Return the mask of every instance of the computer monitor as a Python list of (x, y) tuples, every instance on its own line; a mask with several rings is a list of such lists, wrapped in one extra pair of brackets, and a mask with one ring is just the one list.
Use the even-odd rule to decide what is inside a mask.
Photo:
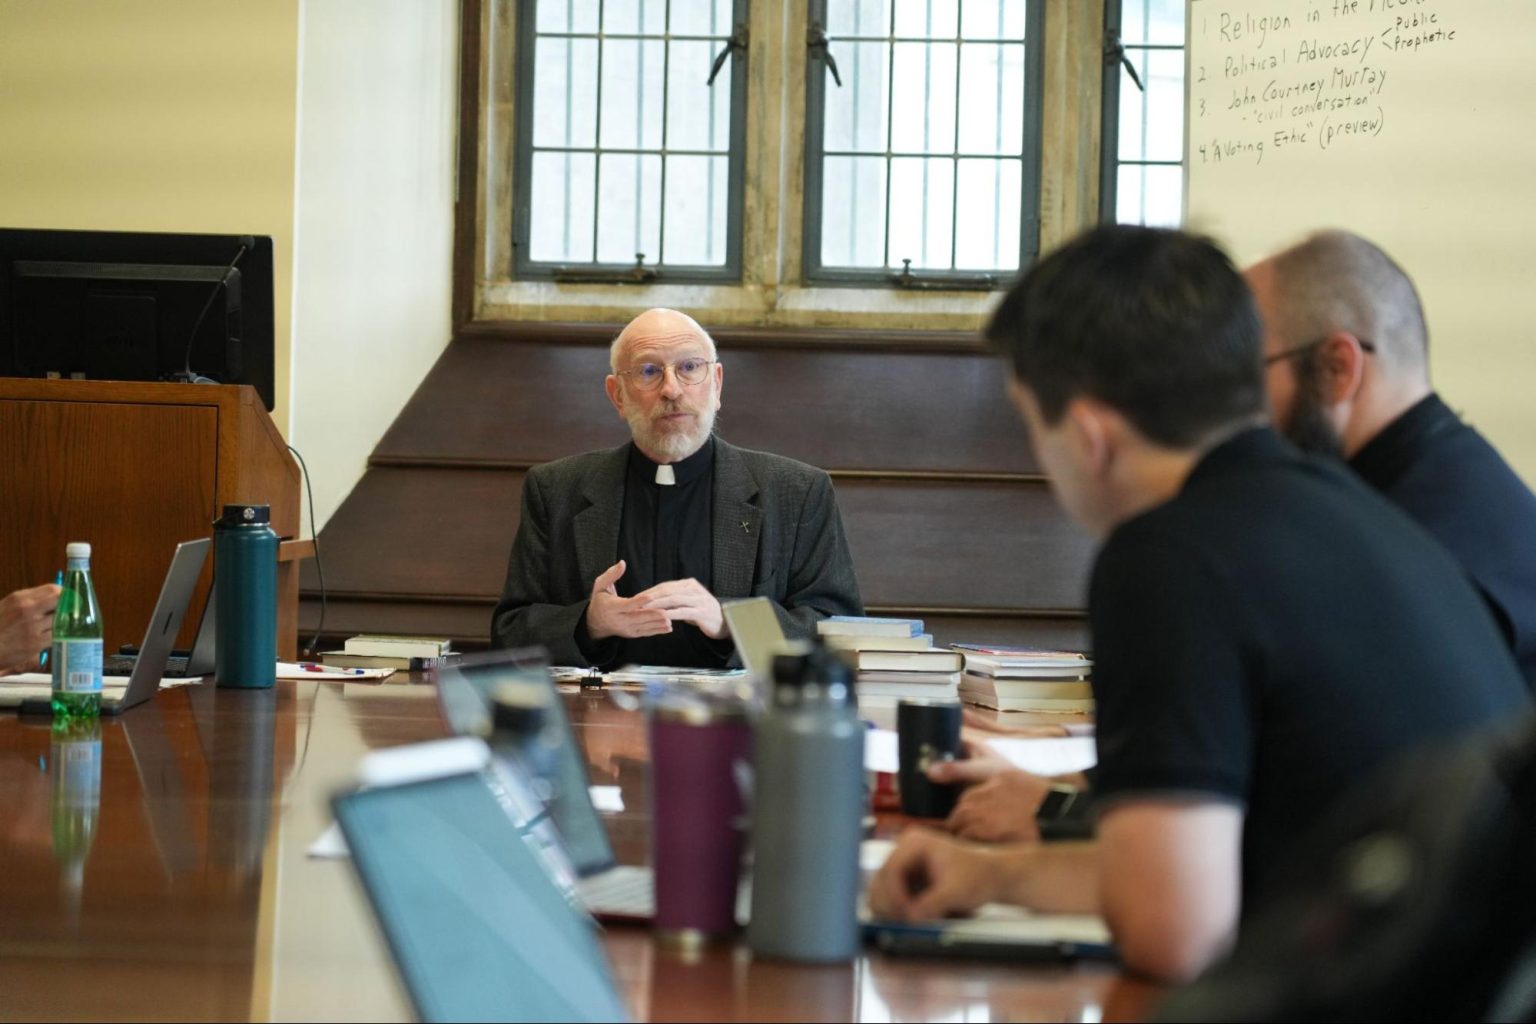
[(43, 230), (0, 228), (0, 376), (151, 381), (185, 379), (185, 371), (218, 383), (249, 384), (256, 389), (268, 411), (273, 408), (273, 250), (270, 236)]

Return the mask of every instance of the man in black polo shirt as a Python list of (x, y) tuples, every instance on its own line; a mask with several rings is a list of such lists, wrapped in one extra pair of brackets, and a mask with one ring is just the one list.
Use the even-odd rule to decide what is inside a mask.
[(1091, 231), (1039, 263), (1003, 301), (987, 332), (1012, 363), (1010, 389), (1059, 501), (1073, 518), (1103, 540), (1092, 574), (1089, 601), (1098, 720), (1097, 842), (977, 847), (929, 830), (910, 830), (870, 887), (875, 912), (916, 919), (938, 917), (999, 899), (1055, 911), (1102, 911), (1129, 968), (1165, 979), (1187, 978), (1199, 972), (1230, 944), (1245, 906), (1260, 895), (1294, 843), (1352, 781), (1425, 743), (1522, 717), (1530, 704), (1522, 679), (1484, 605), (1454, 561), (1416, 526), (1338, 465), (1304, 456), (1266, 427), (1259, 318), (1241, 276), (1211, 243), (1176, 232), (1116, 225)]
[(1325, 231), (1250, 268), (1246, 274), (1265, 325), (1266, 382), (1276, 425), (1302, 448), (1349, 460), (1350, 467), (1444, 545), (1468, 573), (1493, 611), (1529, 684), (1536, 687), (1536, 498), (1482, 435), (1458, 417), (1431, 388), (1428, 371), (1427, 330), (1419, 297), (1409, 276), (1376, 245), (1345, 231)]

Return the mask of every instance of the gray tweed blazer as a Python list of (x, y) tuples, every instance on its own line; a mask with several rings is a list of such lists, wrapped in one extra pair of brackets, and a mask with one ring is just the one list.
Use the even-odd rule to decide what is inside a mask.
[[(713, 578), (705, 583), (718, 600), (764, 595), (772, 599), (786, 637), (812, 637), (820, 617), (863, 614), (856, 579), (830, 477), (823, 471), (787, 458), (733, 446), (715, 438), (712, 540)], [(512, 547), (503, 594), (493, 614), (492, 641), (499, 647), (544, 646), (555, 664), (586, 665), (575, 640), (576, 626), (584, 618), (594, 578), (616, 562), (628, 446), (568, 457), (533, 468), (524, 482), (520, 525)]]

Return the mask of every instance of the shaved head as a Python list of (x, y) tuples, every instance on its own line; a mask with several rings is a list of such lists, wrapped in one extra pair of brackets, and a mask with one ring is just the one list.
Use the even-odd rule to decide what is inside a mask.
[(1400, 266), (1375, 245), (1357, 235), (1341, 230), (1328, 230), (1314, 234), (1301, 243), (1251, 268), (1248, 275), (1261, 307), (1267, 330), (1285, 349), (1308, 344), (1335, 331), (1344, 331), (1375, 344), (1380, 371), (1389, 376), (1428, 379), (1427, 332), (1421, 303), (1413, 283)]
[(629, 345), (637, 339), (656, 340), (674, 340), (699, 339), (707, 345), (710, 360), (717, 358), (717, 350), (712, 338), (692, 317), (678, 311), (666, 308), (653, 308), (637, 316), (625, 326), (615, 338), (610, 347), (610, 369), (617, 373)]

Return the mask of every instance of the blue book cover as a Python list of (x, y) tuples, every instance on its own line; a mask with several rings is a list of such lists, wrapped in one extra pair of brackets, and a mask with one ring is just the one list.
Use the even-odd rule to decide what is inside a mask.
[(921, 619), (888, 618), (865, 616), (831, 616), (818, 622), (818, 632), (823, 635), (846, 635), (853, 634), (908, 637), (921, 636), (924, 631), (924, 623)]

